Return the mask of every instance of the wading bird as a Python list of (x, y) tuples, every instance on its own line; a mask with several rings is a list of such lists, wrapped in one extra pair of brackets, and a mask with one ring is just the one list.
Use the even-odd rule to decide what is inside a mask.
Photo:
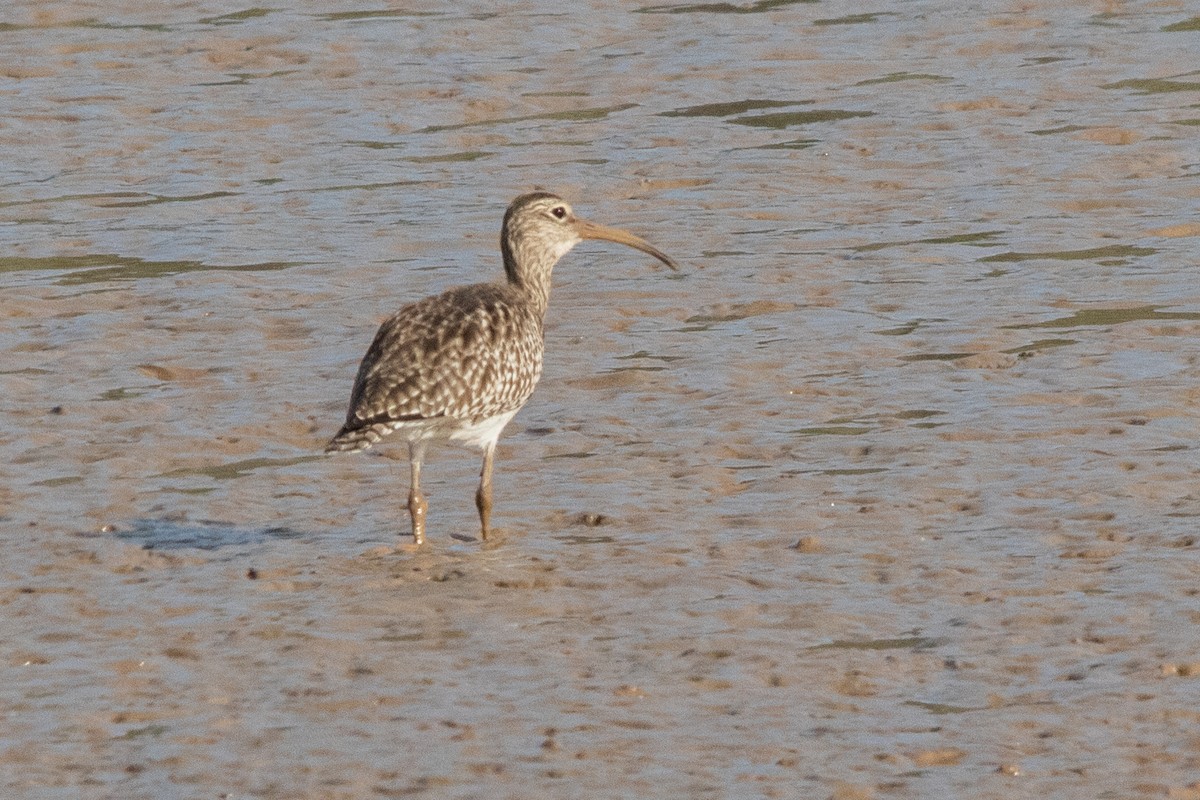
[(633, 233), (579, 219), (565, 201), (550, 192), (534, 191), (514, 199), (505, 214), (500, 238), (505, 280), (454, 288), (403, 307), (381, 325), (358, 370), (345, 423), (325, 448), (327, 452), (365, 450), (393, 433), (408, 443), (411, 474), (408, 502), (414, 545), (424, 542), (427, 503), (420, 489), (421, 464), (430, 442), (447, 441), (482, 449), (483, 462), (476, 500), (483, 540), (489, 536), (492, 505), (491, 481), (495, 446), (502, 430), (532, 395), (543, 368), (543, 326), (550, 292), (552, 269), (581, 240), (600, 239), (635, 247), (677, 270), (672, 259)]

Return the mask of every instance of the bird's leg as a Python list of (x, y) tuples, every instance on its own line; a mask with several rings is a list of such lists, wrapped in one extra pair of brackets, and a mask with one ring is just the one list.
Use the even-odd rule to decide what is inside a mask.
[(485, 448), (479, 486), (476, 495), (476, 503), (480, 518), (481, 528), (481, 539), (487, 540), (490, 529), (490, 518), (492, 507), (492, 490), (491, 481), (495, 443), (493, 442)]
[(411, 480), (407, 506), (410, 513), (412, 526), (412, 533), (415, 545), (420, 545), (424, 543), (425, 522), (427, 503), (420, 488), (420, 472), (424, 451), (423, 443), (414, 442), (410, 444), (410, 458)]

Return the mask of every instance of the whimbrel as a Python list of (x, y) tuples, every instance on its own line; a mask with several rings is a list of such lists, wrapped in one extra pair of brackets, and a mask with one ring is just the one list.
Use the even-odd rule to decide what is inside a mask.
[(363, 451), (393, 432), (408, 442), (411, 477), (408, 504), (415, 545), (424, 541), (427, 504), (420, 487), (420, 468), (429, 442), (448, 441), (483, 450), (483, 460), (476, 500), (483, 540), (490, 532), (493, 456), (499, 434), (530, 397), (543, 370), (543, 325), (550, 293), (552, 269), (582, 239), (601, 239), (626, 245), (650, 254), (674, 270), (677, 265), (666, 255), (633, 233), (579, 219), (565, 201), (550, 192), (534, 191), (514, 199), (505, 214), (500, 238), (506, 280), (459, 287), (405, 306), (382, 324), (359, 367), (345, 424), (326, 447), (326, 451)]

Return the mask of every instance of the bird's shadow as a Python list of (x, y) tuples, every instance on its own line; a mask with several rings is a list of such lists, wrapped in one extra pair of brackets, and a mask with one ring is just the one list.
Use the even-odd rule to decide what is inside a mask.
[(127, 528), (117, 530), (114, 534), (116, 539), (138, 545), (147, 550), (172, 550), (195, 549), (215, 551), (227, 548), (259, 545), (270, 541), (299, 539), (304, 536), (303, 532), (280, 526), (258, 528), (211, 520), (185, 522), (160, 519), (141, 518), (132, 521)]

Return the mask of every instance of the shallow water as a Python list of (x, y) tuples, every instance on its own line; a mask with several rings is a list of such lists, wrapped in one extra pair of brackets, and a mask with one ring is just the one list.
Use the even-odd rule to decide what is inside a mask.
[[(0, 636), (7, 645), (1, 693), (0, 780), (6, 796), (38, 798), (681, 797), (1200, 797), (1196, 458), (1200, 301), (1195, 279), (1200, 71), (1191, 71), (1200, 19), (1182, 3), (903, 5), (879, 12), (824, 1), (626, 5), (573, 9), (533, 0), (500, 14), (448, 4), (407, 8), (337, 2), (305, 11), (182, 1), (152, 12), (135, 3), (18, 3), (0, 18), (0, 312), (0, 524)], [(456, 284), (497, 277), (496, 235), (505, 203), (533, 185), (558, 190), (586, 216), (640, 233), (685, 265), (678, 276), (625, 249), (587, 242), (560, 263), (548, 321), (546, 374), (498, 449), (495, 545), (475, 542), (475, 455), (443, 449), (428, 460), (429, 545), (418, 554), (380, 552), (406, 530), (404, 459), (318, 454), (341, 420), (356, 365), (379, 321), (401, 303)]]

